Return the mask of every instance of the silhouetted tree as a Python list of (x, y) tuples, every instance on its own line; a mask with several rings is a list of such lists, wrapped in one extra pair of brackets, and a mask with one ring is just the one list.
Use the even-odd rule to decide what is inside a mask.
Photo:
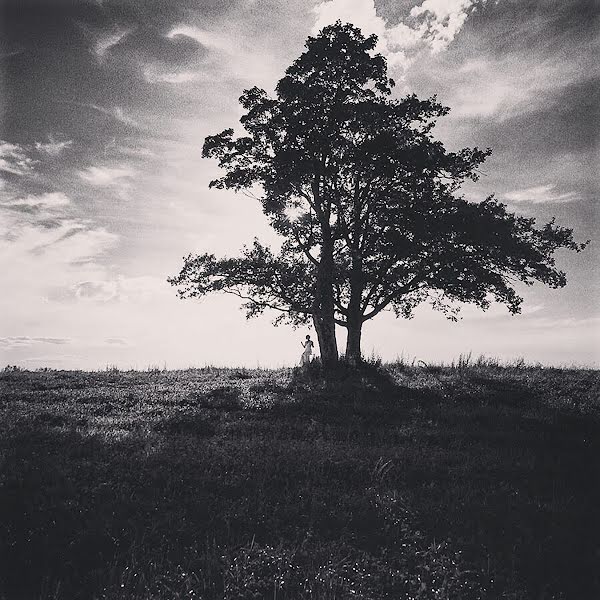
[(477, 170), (491, 151), (474, 148), (449, 153), (430, 133), (437, 119), (449, 111), (434, 99), (420, 100), (412, 94), (400, 100), (390, 97), (394, 82), (387, 77), (386, 59), (374, 52), (377, 36), (364, 37), (356, 27), (338, 22), (306, 41), (306, 51), (289, 67), (277, 86), (275, 99), (257, 87), (245, 91), (239, 100), (246, 113), (240, 120), (248, 135), (236, 138), (232, 128), (205, 139), (202, 156), (217, 159), (226, 173), (209, 186), (236, 190), (261, 189), (260, 203), (273, 228), (284, 238), (281, 250), (276, 254), (256, 241), (238, 257), (219, 259), (211, 254), (186, 257), (180, 274), (169, 280), (183, 297), (201, 296), (218, 290), (245, 298), (249, 317), (270, 308), (281, 312), (281, 318), (297, 325), (313, 321), (325, 365), (338, 361), (335, 324), (348, 328), (346, 355), (353, 363), (361, 359), (361, 325), (387, 308), (399, 316), (410, 317), (415, 306), (425, 301), (455, 319), (454, 301), (473, 303), (484, 309), (493, 301), (504, 303), (513, 314), (519, 312), (522, 299), (514, 291), (514, 283), (540, 281), (554, 288), (566, 285), (565, 274), (555, 268), (553, 252), (560, 247), (580, 251), (585, 245), (574, 242), (571, 230), (548, 224), (537, 230), (534, 220), (515, 216), (491, 196), (480, 203), (467, 201), (456, 193), (464, 180), (477, 180)]

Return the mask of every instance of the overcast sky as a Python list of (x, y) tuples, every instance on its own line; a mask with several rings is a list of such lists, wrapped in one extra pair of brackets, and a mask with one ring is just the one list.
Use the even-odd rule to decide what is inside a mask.
[(200, 157), (204, 137), (236, 124), (241, 114), (237, 100), (243, 89), (257, 84), (271, 92), (287, 66), (302, 52), (306, 37), (339, 18), (380, 36), (379, 51), (386, 55), (398, 96), (412, 91), (423, 97), (434, 94), (452, 109), (435, 130), (450, 149), (475, 145), (494, 149), (480, 181), (463, 190), (468, 199), (481, 199), (493, 192), (518, 213), (574, 227), (578, 241), (593, 240), (585, 253), (559, 253), (557, 262), (568, 274), (568, 287), (554, 291), (538, 285), (524, 290), (523, 314), (511, 317), (503, 306), (483, 312), (465, 308), (462, 320), (454, 324), (425, 308), (410, 322), (384, 315), (366, 325), (363, 350), (391, 360), (400, 355), (430, 361), (448, 361), (464, 352), (550, 364), (600, 365), (599, 185), (598, 174), (598, 20), (595, 0), (327, 0), (231, 0), (0, 0), (0, 115), (0, 366), (82, 368), (214, 365), (277, 366), (297, 363), (305, 330), (272, 327), (269, 316), (246, 322), (236, 299), (220, 296), (199, 302), (178, 300), (165, 279), (177, 273), (185, 253), (206, 251), (233, 254), (256, 235), (266, 242), (273, 238), (255, 200), (226, 191), (208, 190), (208, 181), (217, 174), (216, 164)]

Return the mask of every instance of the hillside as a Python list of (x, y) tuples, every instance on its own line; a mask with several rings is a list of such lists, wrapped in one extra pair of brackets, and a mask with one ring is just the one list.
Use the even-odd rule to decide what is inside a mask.
[(217, 369), (135, 372), (7, 372), (0, 375), (0, 599), (153, 598), (251, 599), (426, 598), (586, 599), (600, 596), (600, 371), (511, 367), (483, 364), (461, 368), (369, 367), (361, 377), (340, 377), (326, 384), (299, 370), (257, 371)]

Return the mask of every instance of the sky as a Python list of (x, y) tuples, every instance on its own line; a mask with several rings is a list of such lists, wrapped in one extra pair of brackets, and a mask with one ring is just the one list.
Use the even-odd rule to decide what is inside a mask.
[(230, 126), (241, 132), (238, 98), (244, 89), (257, 85), (271, 92), (289, 64), (301, 54), (306, 37), (339, 18), (380, 36), (377, 50), (387, 57), (390, 75), (396, 80), (395, 98), (412, 92), (424, 98), (434, 94), (452, 111), (437, 124), (434, 134), (452, 150), (473, 146), (493, 148), (480, 180), (463, 188), (464, 196), (477, 202), (492, 193), (518, 214), (535, 217), (540, 226), (555, 216), (559, 224), (573, 228), (578, 241), (592, 240), (584, 253), (558, 252), (557, 265), (567, 273), (568, 286), (554, 291), (539, 284), (523, 289), (523, 314), (512, 316), (500, 305), (483, 312), (466, 306), (457, 324), (423, 306), (410, 321), (384, 314), (364, 326), (363, 351), (368, 356), (446, 363), (464, 354), (555, 365), (600, 366), (600, 242), (598, 10), (595, 0), (298, 0), (0, 0), (0, 367), (79, 369), (215, 366), (288, 367), (299, 362), (302, 338), (311, 330), (271, 326), (272, 314), (247, 321), (235, 298), (227, 296), (181, 301), (165, 279), (178, 272), (184, 256), (193, 251), (233, 256), (256, 236), (264, 242), (276, 242), (255, 199), (207, 186), (219, 173), (214, 161), (200, 158), (204, 138)]

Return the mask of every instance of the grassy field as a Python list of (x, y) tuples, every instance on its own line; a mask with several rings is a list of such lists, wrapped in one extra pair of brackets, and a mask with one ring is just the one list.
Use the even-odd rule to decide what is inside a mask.
[(360, 377), (342, 373), (329, 383), (297, 370), (255, 371), (211, 368), (181, 371), (117, 372), (22, 371), (0, 373), (0, 598), (7, 599), (347, 599), (600, 599), (600, 371), (481, 364), (456, 367), (369, 366)]

